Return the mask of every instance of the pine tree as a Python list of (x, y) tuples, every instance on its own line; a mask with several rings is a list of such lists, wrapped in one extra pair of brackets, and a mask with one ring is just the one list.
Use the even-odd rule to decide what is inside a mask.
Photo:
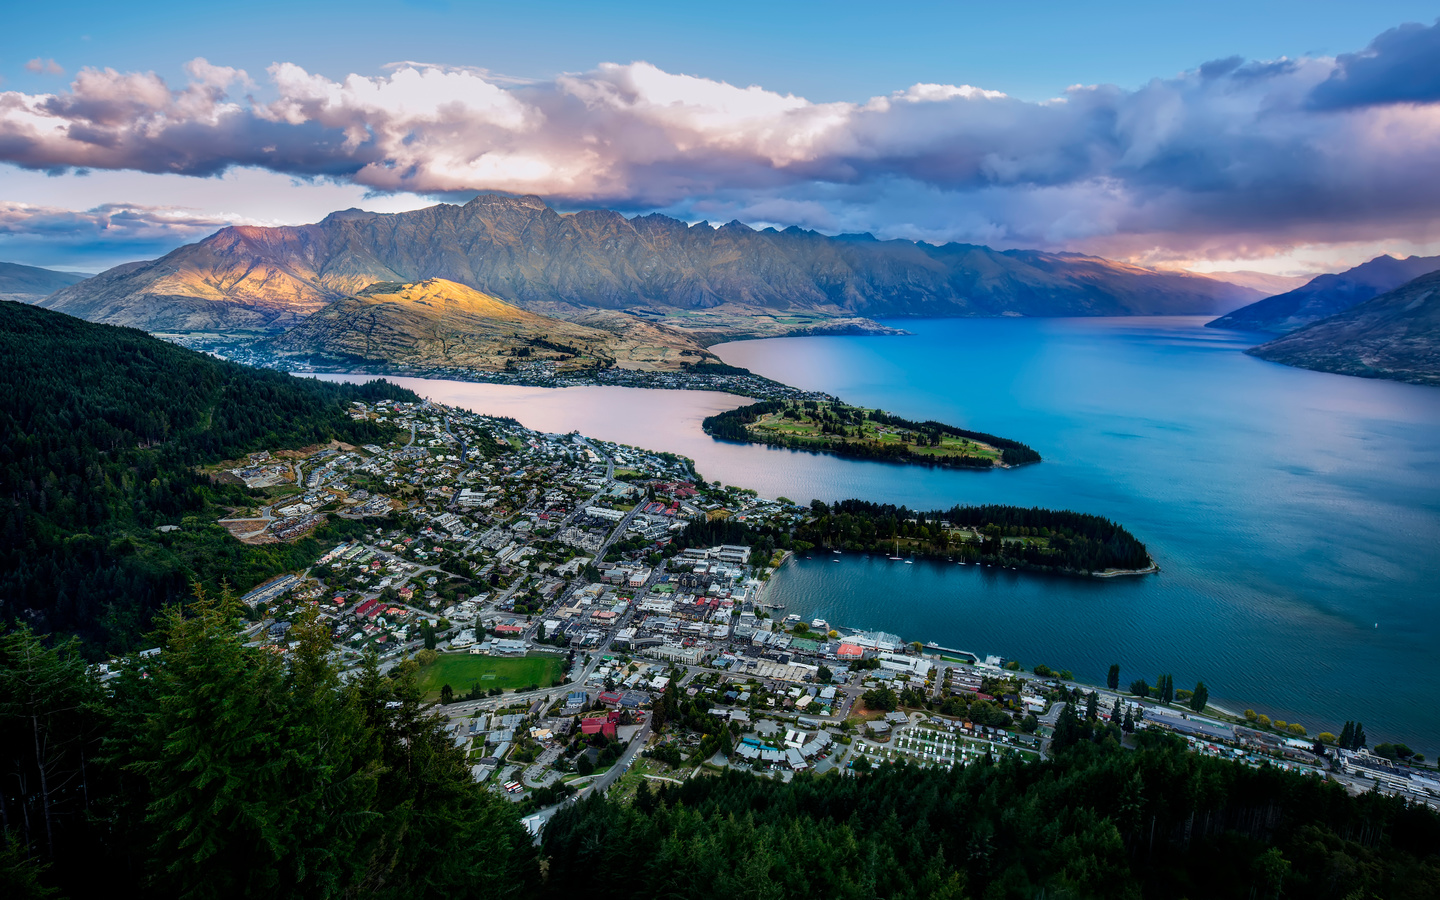
[(1097, 693), (1092, 691), (1089, 694), (1086, 701), (1086, 719), (1091, 722), (1097, 721), (1098, 713), (1098, 697)]
[(1174, 697), (1173, 676), (1168, 674), (1159, 676), (1157, 682), (1158, 700), (1163, 704), (1169, 704), (1173, 701)]
[(1352, 749), (1358, 750), (1366, 747), (1368, 742), (1367, 736), (1363, 727), (1363, 723), (1357, 721), (1355, 727), (1352, 739)]
[(1208, 702), (1208, 689), (1204, 684), (1202, 680), (1197, 683), (1192, 696), (1189, 701), (1189, 705), (1192, 710), (1198, 713), (1203, 712)]
[(1354, 730), (1354, 725), (1353, 721), (1346, 720), (1340, 736), (1337, 742), (1339, 748), (1347, 750), (1353, 750)]
[(15, 839), (28, 850), (40, 849), (44, 856), (54, 861), (66, 821), (83, 819), (89, 791), (86, 762), (93, 761), (97, 751), (97, 707), (102, 697), (98, 683), (88, 676), (85, 663), (73, 638), (50, 650), (24, 625), (0, 636), (0, 761), (0, 810), (4, 810), (6, 830), (15, 829), (0, 839)]
[(1120, 672), (1120, 667), (1118, 663), (1110, 665), (1107, 675), (1107, 687), (1113, 691), (1118, 689)]
[(239, 637), (237, 604), (228, 592), (213, 600), (197, 587), (196, 598), (184, 611), (168, 607), (159, 620), (165, 651), (150, 669), (156, 701), (136, 734), (116, 733), (119, 755), (130, 760), (126, 767), (141, 777), (148, 800), (145, 819), (152, 876), (168, 892), (210, 896), (250, 894), (278, 895), (295, 886), (282, 884), (281, 860), (292, 845), (294, 818), (286, 783), (287, 768), (310, 762), (292, 757), (278, 741), (286, 718), (281, 664), (273, 654), (247, 652)]

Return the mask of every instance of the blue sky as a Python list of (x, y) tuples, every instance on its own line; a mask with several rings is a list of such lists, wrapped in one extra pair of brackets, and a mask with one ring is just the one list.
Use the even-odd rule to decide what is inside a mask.
[(803, 95), (815, 101), (857, 100), (920, 82), (972, 84), (1030, 100), (1045, 100), (1072, 84), (1109, 83), (1131, 88), (1232, 54), (1255, 59), (1345, 53), (1400, 22), (1432, 22), (1440, 12), (1434, 3), (1270, 0), (1243, 2), (906, 2), (902, 3), (772, 2), (679, 3), (675, 2), (435, 2), (387, 3), (360, 0), (341, 3), (253, 2), (237, 4), (74, 2), (62, 4), (12, 4), (0, 35), (0, 73), (15, 90), (48, 86), (22, 68), (30, 58), (52, 58), (72, 72), (83, 64), (180, 76), (182, 63), (195, 56), (257, 72), (275, 61), (291, 61), (334, 78), (401, 60), (479, 66), (504, 74), (540, 79), (605, 63), (644, 60), (671, 71)]
[[(1436, 246), (1438, 135), (1434, 4), (1317, 2), (1036, 4), (910, 3), (417, 3), (71, 4), (8, 9), (0, 38), (0, 88), (10, 100), (10, 119), (0, 107), (0, 258), (79, 268), (156, 254), (226, 222), (311, 222), (339, 205), (392, 210), (463, 198), (479, 190), (535, 191), (563, 208), (596, 205), (722, 221), (729, 218), (903, 237), (1082, 250), (1155, 264), (1299, 271)], [(1354, 55), (1407, 21), (1421, 29), (1399, 32), (1363, 59)]]

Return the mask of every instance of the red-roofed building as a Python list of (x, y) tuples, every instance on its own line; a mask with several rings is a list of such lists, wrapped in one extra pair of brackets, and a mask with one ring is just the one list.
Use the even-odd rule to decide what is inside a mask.
[(581, 719), (581, 730), (583, 735), (591, 735), (600, 734), (609, 739), (615, 739), (617, 734), (615, 723), (606, 719), (597, 718)]
[(618, 704), (622, 697), (621, 693), (613, 691), (607, 691), (599, 694), (598, 701), (603, 705), (610, 706), (614, 706)]
[(863, 657), (863, 648), (857, 645), (846, 643), (842, 643), (836, 652), (837, 659), (848, 659), (857, 660)]

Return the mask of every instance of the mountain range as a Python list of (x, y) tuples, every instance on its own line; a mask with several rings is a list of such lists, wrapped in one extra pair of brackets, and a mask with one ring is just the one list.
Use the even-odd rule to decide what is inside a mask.
[(29, 303), (35, 303), (55, 292), (91, 276), (64, 272), (0, 261), (0, 299)]
[(1207, 324), (1214, 327), (1285, 334), (1341, 312), (1440, 268), (1440, 257), (1410, 257), (1403, 259), (1383, 255), (1344, 272), (1320, 275), (1294, 290), (1266, 298), (1225, 315)]
[(595, 309), (637, 311), (684, 326), (686, 313), (781, 311), (852, 320), (874, 316), (1069, 316), (1221, 313), (1259, 298), (1263, 292), (1203, 276), (1156, 271), (1083, 255), (877, 239), (867, 234), (828, 236), (798, 228), (757, 230), (736, 221), (717, 228), (654, 214), (629, 218), (609, 209), (560, 214), (536, 197), (486, 194), (462, 205), (445, 204), (392, 215), (350, 210), (331, 214), (317, 224), (269, 228), (233, 226), (153, 261), (123, 265), (52, 294), (41, 305), (98, 322), (136, 326), (151, 331), (281, 331), (377, 282), (412, 284), (436, 277), (466, 286), (523, 309), (569, 319)]
[(1395, 289), (1248, 351), (1257, 357), (1294, 366), (1336, 373), (1440, 385), (1440, 270), (1417, 278)]

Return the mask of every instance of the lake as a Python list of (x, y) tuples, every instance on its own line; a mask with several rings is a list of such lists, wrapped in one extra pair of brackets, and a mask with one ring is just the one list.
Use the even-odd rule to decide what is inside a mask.
[(1070, 508), (1114, 518), (1145, 542), (1163, 569), (1160, 575), (1100, 582), (852, 556), (793, 560), (777, 574), (770, 598), (803, 615), (1073, 671), (1086, 680), (1101, 681), (1110, 662), (1122, 664), (1122, 683), (1172, 672), (1179, 688), (1204, 679), (1216, 703), (1336, 732), (1347, 718), (1362, 719), (1373, 741), (1400, 738), (1433, 758), (1440, 745), (1440, 716), (1427, 698), (1440, 696), (1440, 674), (1431, 663), (1440, 632), (1440, 389), (1309, 372), (1256, 360), (1240, 352), (1262, 337), (1204, 328), (1202, 317), (1112, 319), (974, 319), (889, 322), (915, 332), (905, 337), (814, 337), (737, 342), (712, 348), (727, 362), (784, 382), (917, 419), (931, 418), (1024, 441), (1046, 457), (1042, 464), (1006, 471), (972, 472), (893, 466), (711, 440), (698, 427), (703, 416), (747, 401), (724, 394), (604, 388), (543, 389), (395, 379), (438, 401), (515, 418), (542, 431), (570, 431), (691, 456), (704, 477), (802, 501), (856, 497), (927, 509), (986, 502)]

